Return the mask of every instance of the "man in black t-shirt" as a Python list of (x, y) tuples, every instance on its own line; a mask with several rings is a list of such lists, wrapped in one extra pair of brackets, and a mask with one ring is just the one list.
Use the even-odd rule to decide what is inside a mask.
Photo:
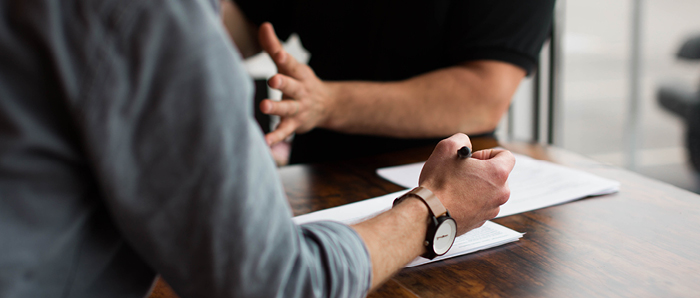
[[(315, 162), (369, 155), (433, 143), (458, 131), (473, 135), (492, 132), (510, 104), (511, 99), (521, 80), (536, 67), (538, 54), (550, 28), (554, 0), (519, 1), (515, 0), (491, 1), (444, 0), (438, 1), (318, 1), (235, 0), (223, 3), (227, 26), (243, 55), (248, 56), (263, 50), (270, 54), (280, 72), (269, 80), (268, 84), (284, 93), (282, 102), (263, 101), (260, 106), (262, 112), (283, 117), (278, 128), (266, 136), (267, 144), (275, 144), (296, 131), (290, 162)], [(277, 37), (285, 39), (295, 31), (311, 55), (308, 66), (299, 63), (283, 50)]]

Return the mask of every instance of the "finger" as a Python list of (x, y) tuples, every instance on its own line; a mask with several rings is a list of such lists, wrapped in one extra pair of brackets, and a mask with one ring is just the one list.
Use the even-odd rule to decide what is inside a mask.
[(516, 161), (514, 155), (510, 151), (502, 149), (488, 149), (486, 150), (478, 151), (476, 155), (478, 159), (489, 160), (496, 164), (500, 164), (506, 166), (509, 172), (513, 167)]
[(295, 121), (288, 119), (281, 121), (275, 130), (267, 134), (265, 137), (266, 142), (270, 146), (282, 141), (292, 134), (298, 126)]
[(511, 152), (507, 150), (499, 149), (486, 149), (488, 150), (477, 151), (472, 157), (486, 161), (487, 170), (499, 180), (505, 183), (515, 164), (515, 158)]
[(449, 140), (453, 140), (459, 148), (466, 146), (472, 149), (472, 145), (470, 139), (466, 134), (462, 133), (456, 133), (448, 138)]
[(457, 150), (465, 146), (469, 147), (471, 149), (472, 146), (469, 137), (466, 135), (461, 133), (457, 133), (439, 142), (436, 148), (440, 155), (445, 154), (446, 156), (453, 155), (457, 156)]
[(265, 22), (260, 26), (258, 36), (259, 42), (264, 51), (271, 55), (271, 56), (276, 54), (283, 50), (282, 45), (277, 36), (271, 23)]
[(303, 85), (297, 80), (293, 78), (286, 76), (282, 74), (277, 74), (268, 80), (268, 85), (272, 88), (280, 90), (285, 95), (292, 98), (298, 99), (302, 97)]
[(278, 72), (286, 74), (296, 78), (305, 78), (306, 76), (305, 65), (300, 63), (293, 57), (284, 50), (282, 44), (278, 38), (271, 23), (265, 22), (260, 26), (259, 33), (259, 41), (264, 51), (268, 53), (278, 69)]
[(281, 42), (278, 38), (271, 23), (265, 22), (260, 26), (258, 36), (259, 42), (263, 50), (268, 53), (278, 68), (279, 72), (284, 72), (287, 70), (280, 69), (286, 66), (288, 58), (292, 58), (286, 52), (283, 47)]
[(261, 102), (260, 107), (261, 112), (265, 114), (271, 115), (275, 115), (283, 117), (288, 117), (293, 116), (299, 113), (301, 107), (299, 103), (295, 100), (289, 100), (275, 101), (267, 99)]
[(502, 149), (485, 149), (475, 152), (473, 152), (472, 157), (475, 158), (479, 159), (486, 160), (493, 158), (500, 154), (503, 154), (503, 152), (509, 152), (508, 150)]

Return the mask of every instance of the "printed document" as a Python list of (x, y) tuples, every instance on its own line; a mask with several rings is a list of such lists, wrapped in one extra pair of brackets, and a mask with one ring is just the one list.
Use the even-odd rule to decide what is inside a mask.
[[(516, 158), (516, 164), (508, 179), (511, 195), (509, 201), (501, 207), (498, 217), (502, 217), (564, 203), (590, 196), (609, 194), (619, 191), (620, 184), (616, 181), (600, 177), (586, 172), (540, 160), (536, 160), (524, 155), (514, 154)], [(417, 187), (419, 176), (424, 162), (379, 169), (376, 171), (380, 176), (390, 181), (408, 188)]]
[[(444, 255), (431, 260), (419, 257), (407, 265), (407, 268), (454, 257), (520, 240), (519, 239), (524, 235), (513, 230), (495, 223), (488, 221), (482, 226), (456, 238), (454, 243), (450, 250)], [(373, 217), (391, 208), (394, 199), (404, 194), (407, 190), (332, 208), (326, 209), (295, 217), (294, 220), (297, 224), (323, 220), (329, 220), (338, 221), (349, 225), (360, 222)]]

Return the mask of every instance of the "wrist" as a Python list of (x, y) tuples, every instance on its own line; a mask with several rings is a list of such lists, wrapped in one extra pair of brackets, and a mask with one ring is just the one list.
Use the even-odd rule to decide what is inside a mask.
[(440, 191), (440, 188), (436, 187), (432, 184), (428, 183), (419, 184), (419, 188), (420, 187), (427, 190), (431, 192), (443, 206), (446, 210), (449, 210), (445, 204), (444, 200), (444, 196), (442, 191)]
[(426, 248), (424, 244), (424, 236), (427, 232), (427, 230), (430, 220), (430, 211), (424, 202), (418, 198), (414, 197), (410, 197), (401, 201), (401, 203), (394, 206), (392, 209), (398, 212), (403, 219), (397, 222), (402, 222), (405, 226), (409, 226), (412, 235), (417, 236), (415, 243), (415, 246), (411, 245), (413, 257), (422, 255), (426, 253)]
[(428, 219), (424, 245), (426, 248), (425, 253), (421, 255), (425, 258), (432, 259), (438, 256), (444, 255), (451, 247), (457, 234), (457, 225), (455, 220), (451, 217), (449, 212), (443, 205), (435, 194), (427, 188), (421, 187), (416, 187), (400, 197), (394, 200), (393, 206), (396, 206), (411, 198), (417, 198), (428, 210)]
[(404, 210), (408, 217), (413, 221), (427, 222), (429, 219), (429, 210), (426, 204), (420, 199), (416, 197), (408, 197), (399, 204), (395, 205), (394, 208)]
[(344, 92), (344, 86), (342, 82), (331, 82), (321, 81), (326, 91), (325, 107), (324, 108), (325, 112), (322, 120), (318, 126), (322, 128), (331, 129), (336, 129), (342, 126), (342, 119), (343, 115), (348, 114), (346, 110), (345, 113), (337, 113), (343, 108), (338, 106), (344, 102), (344, 100), (340, 98)]

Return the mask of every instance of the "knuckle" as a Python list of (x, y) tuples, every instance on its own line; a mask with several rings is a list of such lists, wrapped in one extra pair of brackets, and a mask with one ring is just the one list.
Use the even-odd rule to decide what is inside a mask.
[(299, 70), (301, 76), (305, 78), (308, 77), (315, 76), (315, 73), (312, 68), (307, 65), (300, 65)]
[[(286, 51), (282, 48), (280, 48), (274, 55), (273, 59), (276, 63), (286, 65), (288, 65), (290, 60), (288, 56)], [(278, 43), (280, 42), (278, 41), (277, 41)]]
[(487, 219), (492, 219), (497, 217), (500, 211), (500, 207), (498, 207), (494, 208), (489, 214), (489, 218)]
[(442, 140), (437, 144), (436, 149), (443, 153), (447, 153), (451, 154), (459, 148), (463, 147), (468, 145), (471, 149), (471, 143), (469, 140), (468, 136), (462, 133), (458, 133)]
[(294, 103), (288, 100), (286, 102), (285, 100), (284, 111), (288, 116), (290, 116), (294, 113), (296, 108)]
[(270, 113), (275, 114), (279, 112), (279, 108), (277, 102), (270, 101), (268, 106)]
[(310, 75), (314, 75), (314, 76), (316, 75), (314, 70), (310, 67), (307, 65), (306, 66), (307, 70), (308, 68), (308, 72)]
[(305, 67), (307, 65), (299, 64), (288, 64), (289, 74), (293, 77), (297, 79), (304, 79), (306, 74)]
[(497, 166), (495, 163), (491, 170), (493, 175), (493, 178), (499, 183), (505, 183), (509, 177), (510, 171), (508, 168), (502, 165), (498, 164)]
[(301, 87), (296, 90), (297, 96), (297, 97), (302, 98), (308, 97), (309, 93), (307, 89), (305, 88), (301, 88)]
[(460, 147), (465, 145), (468, 144), (469, 144), (471, 148), (471, 144), (470, 139), (466, 134), (462, 133), (456, 133), (449, 138), (452, 139), (459, 144)]
[(457, 141), (453, 138), (448, 138), (441, 140), (438, 144), (436, 148), (438, 148), (441, 150), (449, 150), (458, 146)]
[(509, 199), (510, 197), (511, 192), (508, 186), (506, 185), (503, 189), (502, 187), (501, 193), (498, 199), (498, 204), (501, 205), (505, 204)]
[(271, 110), (273, 113), (274, 114), (278, 116), (285, 117), (286, 115), (286, 106), (277, 102), (272, 105), (271, 106)]
[(505, 151), (505, 153), (507, 157), (507, 164), (505, 164), (505, 166), (508, 172), (512, 171), (513, 167), (514, 168), (516, 161), (515, 156), (509, 151)]

